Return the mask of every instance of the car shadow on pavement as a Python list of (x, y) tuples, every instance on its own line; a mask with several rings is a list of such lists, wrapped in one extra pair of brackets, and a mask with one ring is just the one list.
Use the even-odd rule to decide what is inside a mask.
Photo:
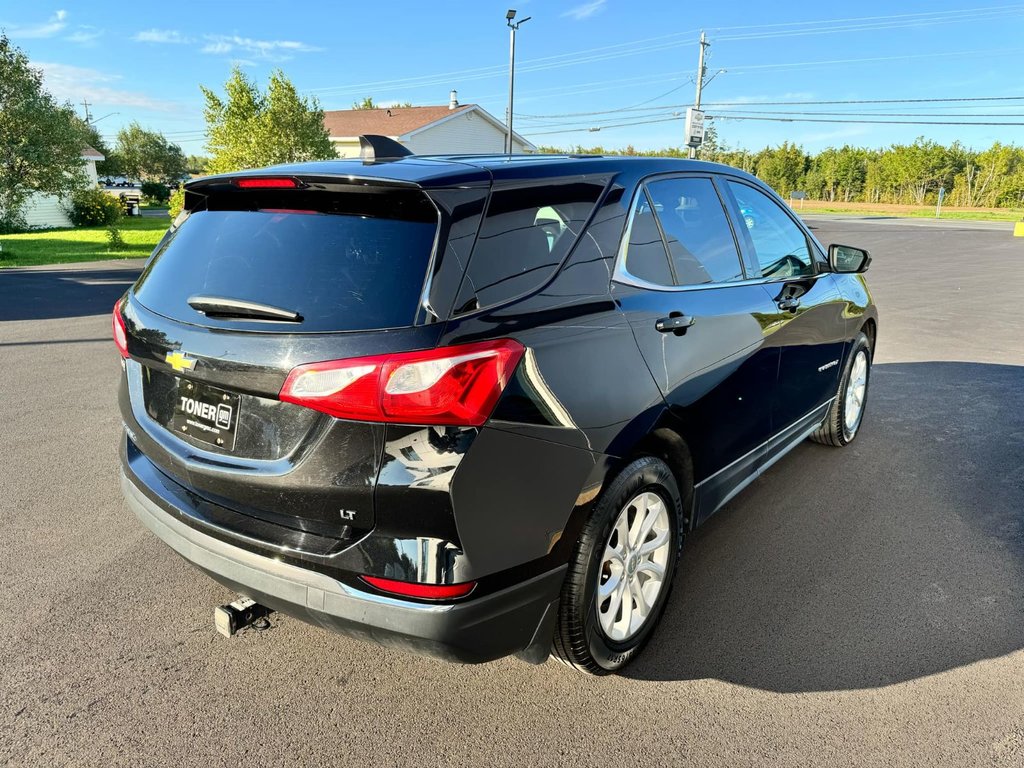
[(88, 316), (109, 313), (115, 302), (138, 277), (140, 267), (135, 265), (122, 268), (96, 269), (69, 269), (0, 271), (0, 321), (53, 319)]
[(874, 688), (937, 673), (1024, 649), (1024, 367), (954, 362), (876, 364), (862, 433), (850, 447), (838, 449), (807, 443), (799, 446), (689, 538), (664, 618), (646, 651), (626, 673), (630, 677), (658, 680), (713, 678), (779, 693)]

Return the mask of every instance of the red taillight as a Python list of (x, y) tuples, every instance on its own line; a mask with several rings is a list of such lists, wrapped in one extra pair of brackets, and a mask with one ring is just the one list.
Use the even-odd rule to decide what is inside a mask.
[(114, 306), (112, 316), (112, 330), (114, 342), (123, 358), (128, 358), (127, 340), (126, 329), (121, 312), (121, 300), (119, 299)]
[(292, 188), (297, 188), (297, 184), (295, 180), (290, 178), (243, 178), (235, 180), (235, 184), (240, 188), (256, 188), (269, 189)]
[(480, 426), (486, 421), (524, 352), (522, 345), (510, 338), (423, 351), (332, 361), (299, 366), (291, 371), (280, 393), (280, 400), (301, 405), (342, 418), (367, 421), (413, 424)]
[(397, 595), (422, 599), (452, 599), (467, 596), (475, 587), (477, 582), (467, 582), (455, 584), (436, 585), (401, 581), (364, 575), (359, 578), (377, 589)]

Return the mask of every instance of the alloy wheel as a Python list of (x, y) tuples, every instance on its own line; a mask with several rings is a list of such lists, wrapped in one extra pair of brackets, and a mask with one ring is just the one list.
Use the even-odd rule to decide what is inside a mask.
[(847, 431), (852, 434), (858, 428), (863, 409), (866, 392), (868, 372), (868, 363), (867, 352), (861, 348), (856, 354), (851, 370), (845, 394), (844, 420)]
[(637, 634), (650, 616), (664, 587), (672, 539), (668, 508), (660, 496), (652, 491), (644, 491), (627, 503), (616, 518), (605, 546), (601, 568), (598, 573), (597, 598), (597, 612), (601, 627), (607, 637), (614, 642), (625, 642)]

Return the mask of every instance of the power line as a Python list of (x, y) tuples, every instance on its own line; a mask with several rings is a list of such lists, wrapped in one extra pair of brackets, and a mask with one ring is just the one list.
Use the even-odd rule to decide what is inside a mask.
[(823, 34), (843, 33), (889, 29), (902, 29), (998, 18), (1016, 15), (1021, 11), (1021, 6), (1006, 6), (986, 10), (968, 10), (947, 12), (949, 15), (940, 18), (922, 19), (908, 19), (903, 21), (837, 25), (827, 27), (799, 30), (789, 30), (763, 33), (757, 32), (740, 35), (723, 35), (716, 38), (721, 41), (736, 41), (779, 38)]
[[(1024, 122), (983, 121), (890, 120), (786, 117), (773, 117), (730, 115), (726, 113), (713, 114), (707, 113), (706, 119), (766, 121), (771, 122), (796, 122), (821, 123), (915, 125), (978, 126), (998, 126), (1015, 127), (1024, 126)], [(655, 124), (683, 120), (682, 115), (662, 118), (647, 119), (602, 126), (596, 130), (586, 126), (564, 128), (556, 130), (526, 133), (529, 137), (570, 133), (593, 132), (616, 128)]]
[[(935, 103), (1010, 101), (1024, 101), (1024, 95), (1016, 96), (968, 97), (932, 98), (820, 100), (776, 101), (732, 101), (704, 102), (705, 107), (721, 107), (774, 106), (818, 106), (829, 105)], [(627, 109), (613, 109), (600, 111), (565, 113), (554, 115), (540, 115), (516, 114), (519, 119), (550, 119), (568, 117), (585, 117), (611, 114), (622, 111), (632, 111)], [(685, 108), (690, 104), (668, 104), (643, 108), (634, 111), (650, 111)]]
[[(915, 117), (938, 118), (1009, 118), (1024, 117), (1024, 113), (985, 113), (963, 114), (929, 113), (904, 113), (874, 112), (869, 114), (873, 117)], [(787, 112), (777, 111), (761, 111), (742, 110), (734, 112), (730, 111), (719, 112), (716, 116), (721, 117), (736, 115), (798, 116), (841, 116), (858, 117), (864, 115), (864, 112), (840, 112), (798, 111)]]
[(839, 123), (848, 124), (881, 124), (904, 125), (938, 125), (961, 126), (1007, 126), (1011, 127), (1024, 126), (1024, 122), (996, 122), (952, 121), (909, 121), (901, 120), (895, 121), (891, 120), (843, 119), (769, 117), (749, 116), (730, 116), (726, 114), (708, 116), (714, 119), (733, 120), (745, 120), (783, 122)]
[[(718, 40), (770, 39), (815, 34), (828, 34), (839, 32), (873, 31), (998, 18), (1022, 12), (1024, 5), (990, 6), (963, 9), (882, 16), (854, 17), (847, 19), (826, 19), (798, 22), (784, 22), (771, 25), (756, 25), (777, 28), (768, 32), (756, 32), (745, 35), (718, 36)], [(698, 31), (694, 30), (525, 60), (516, 70), (523, 73), (541, 71), (694, 45), (688, 38)], [(305, 93), (325, 93), (352, 92), (386, 88), (419, 88), (451, 83), (451, 78), (456, 77), (462, 82), (503, 76), (506, 72), (502, 64), (419, 76), (307, 89)], [(750, 29), (754, 25), (742, 25), (733, 27), (719, 27), (718, 31)], [(796, 29), (782, 29), (782, 27), (804, 27)]]
[(707, 106), (780, 106), (854, 104), (939, 103), (960, 102), (995, 101), (1024, 101), (1024, 95), (1020, 96), (966, 97), (931, 98), (883, 99), (829, 100), (739, 102), (708, 102)]
[(760, 29), (776, 27), (795, 26), (821, 24), (834, 24), (852, 22), (864, 22), (876, 20), (895, 19), (918, 17), (931, 17), (949, 14), (982, 12), (986, 11), (1024, 8), (1021, 4), (1011, 5), (989, 6), (981, 8), (967, 9), (957, 9), (946, 11), (937, 11), (882, 15), (878, 16), (856, 17), (802, 22), (778, 22), (766, 24), (744, 25), (725, 27), (709, 28), (716, 32), (731, 29)]

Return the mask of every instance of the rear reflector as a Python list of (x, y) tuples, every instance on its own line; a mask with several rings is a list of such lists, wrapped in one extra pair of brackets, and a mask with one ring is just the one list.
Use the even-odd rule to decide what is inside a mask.
[(114, 305), (112, 316), (112, 330), (113, 338), (119, 352), (123, 358), (128, 358), (127, 340), (126, 329), (121, 312), (121, 307), (122, 301), (120, 298)]
[(475, 587), (477, 582), (468, 582), (456, 584), (435, 585), (400, 581), (363, 575), (359, 577), (368, 584), (382, 591), (402, 596), (423, 599), (452, 599), (467, 596)]
[(297, 188), (297, 184), (295, 180), (290, 178), (242, 178), (236, 180), (235, 183), (239, 188), (257, 188), (268, 189)]
[(513, 339), (504, 339), (422, 351), (331, 361), (299, 366), (291, 371), (280, 393), (280, 400), (301, 405), (345, 419), (409, 424), (480, 426), (486, 421), (524, 352), (524, 347)]

